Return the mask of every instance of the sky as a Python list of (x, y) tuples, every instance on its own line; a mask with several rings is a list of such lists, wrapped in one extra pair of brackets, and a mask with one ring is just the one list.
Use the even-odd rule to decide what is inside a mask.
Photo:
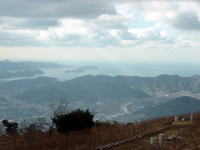
[(0, 59), (25, 60), (83, 61), (109, 62), (113, 63), (117, 62), (136, 63), (191, 63), (200, 64), (200, 11), (200, 0), (0, 0)]

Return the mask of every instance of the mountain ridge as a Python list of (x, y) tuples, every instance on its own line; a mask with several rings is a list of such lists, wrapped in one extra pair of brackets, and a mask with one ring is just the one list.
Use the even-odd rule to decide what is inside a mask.
[(32, 96), (42, 95), (44, 99), (48, 100), (49, 96), (48, 94), (49, 92), (55, 95), (54, 99), (60, 99), (57, 97), (60, 93), (60, 97), (71, 100), (88, 100), (90, 101), (95, 100), (124, 99), (138, 98), (163, 97), (167, 96), (172, 97), (176, 97), (186, 95), (197, 95), (200, 91), (200, 77), (194, 76), (196, 77), (181, 77), (177, 75), (162, 75), (155, 77), (149, 77), (127, 76), (118, 76), (96, 75), (86, 75), (77, 78), (65, 81), (56, 82), (55, 84), (44, 86), (38, 89), (35, 89), (24, 92), (22, 95), (18, 95), (18, 98), (25, 99), (29, 100)]

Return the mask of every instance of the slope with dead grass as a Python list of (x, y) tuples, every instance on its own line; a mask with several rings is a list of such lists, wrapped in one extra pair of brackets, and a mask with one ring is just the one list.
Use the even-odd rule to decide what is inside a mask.
[[(75, 132), (71, 132), (67, 134), (60, 134), (55, 132), (51, 134), (39, 132), (29, 132), (23, 135), (11, 136), (4, 136), (0, 137), (0, 142), (4, 140), (4, 145), (0, 144), (0, 146), (4, 150), (95, 150), (98, 146), (110, 143), (118, 140), (136, 135), (143, 133), (147, 133), (156, 129), (163, 126), (173, 118), (162, 118), (160, 119), (156, 119), (142, 122), (138, 123), (118, 124), (117, 123), (113, 124), (109, 124), (98, 127), (94, 127), (90, 129)], [(200, 149), (200, 114), (196, 114), (193, 123), (177, 125), (175, 129), (170, 131), (166, 131), (166, 135), (174, 134), (174, 133), (186, 139), (187, 140), (178, 140), (167, 142), (163, 144), (149, 145), (149, 137), (136, 142), (133, 142), (118, 146), (119, 147), (111, 148), (114, 150), (131, 150), (138, 149), (149, 150), (154, 149), (171, 150), (196, 149)]]

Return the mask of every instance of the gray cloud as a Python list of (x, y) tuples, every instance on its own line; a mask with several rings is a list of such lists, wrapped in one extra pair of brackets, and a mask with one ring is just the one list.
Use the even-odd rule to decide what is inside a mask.
[(177, 14), (177, 15), (170, 23), (172, 26), (178, 29), (187, 30), (200, 30), (200, 21), (198, 19), (197, 15), (193, 13), (184, 12), (182, 13)]
[(37, 18), (39, 19), (34, 18), (32, 19), (28, 19), (24, 22), (22, 24), (18, 24), (18, 25), (14, 27), (24, 28), (39, 29), (44, 29), (55, 26), (59, 25), (59, 24), (58, 20), (54, 19), (45, 19)]
[(56, 19), (40, 18), (23, 18), (7, 17), (3, 17), (1, 18), (0, 19), (0, 23), (3, 27), (3, 25), (7, 27), (7, 29), (14, 29), (12, 28), (19, 29), (46, 29), (50, 27), (58, 26), (59, 25), (59, 21)]
[(93, 0), (43, 0), (0, 0), (1, 5), (0, 6), (0, 15), (2, 16), (23, 17), (35, 17), (56, 18), (69, 17), (88, 18), (92, 18), (97, 16), (101, 14), (116, 14), (115, 9), (111, 2), (104, 0), (97, 0), (99, 1)]
[[(200, 30), (200, 23), (197, 16), (198, 10), (185, 10), (185, 7), (178, 2), (173, 3), (166, 1), (168, 3), (161, 3), (157, 0), (151, 1), (118, 0), (0, 0), (0, 45), (6, 45), (10, 46), (19, 45), (44, 46), (85, 46), (90, 47), (113, 46), (120, 46), (124, 44), (132, 45), (139, 44), (150, 41), (151, 42), (173, 43), (174, 39), (167, 35), (166, 36), (161, 36), (160, 31), (162, 30), (167, 31), (167, 34), (171, 35), (171, 28), (168, 28), (169, 24), (177, 29), (186, 30)], [(156, 17), (151, 21), (147, 21), (144, 16), (150, 12), (156, 12), (150, 17)], [(175, 14), (174, 18), (164, 16), (164, 14), (171, 11)], [(147, 29), (157, 23), (168, 25), (160, 27), (156, 26), (151, 30)], [(129, 33), (129, 29), (134, 29), (133, 33)], [(195, 12), (193, 13), (187, 13), (182, 11)], [(193, 8), (193, 4), (187, 8)], [(130, 2), (126, 4), (124, 4), (125, 2)], [(116, 5), (118, 4), (122, 4), (124, 5)], [(173, 9), (177, 7), (177, 10)], [(165, 0), (160, 1), (165, 2)]]

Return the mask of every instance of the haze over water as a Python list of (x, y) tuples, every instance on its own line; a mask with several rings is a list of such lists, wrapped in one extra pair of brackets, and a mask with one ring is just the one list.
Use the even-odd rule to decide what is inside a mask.
[[(200, 70), (196, 69), (200, 67), (200, 65), (184, 64), (173, 65), (171, 64), (160, 64), (162, 65), (156, 64), (110, 64), (106, 63), (104, 64), (87, 64), (83, 65), (83, 64), (70, 65), (70, 67), (59, 68), (53, 69), (52, 68), (48, 69), (43, 69), (41, 70), (45, 72), (44, 76), (54, 77), (60, 80), (66, 80), (74, 78), (85, 75), (108, 75), (115, 76), (117, 75), (132, 76), (153, 77), (158, 76), (162, 74), (176, 75), (183, 76), (187, 76), (200, 75)], [(94, 66), (97, 68), (95, 69), (86, 69), (83, 71), (72, 71), (77, 68), (85, 67), (87, 66)]]

